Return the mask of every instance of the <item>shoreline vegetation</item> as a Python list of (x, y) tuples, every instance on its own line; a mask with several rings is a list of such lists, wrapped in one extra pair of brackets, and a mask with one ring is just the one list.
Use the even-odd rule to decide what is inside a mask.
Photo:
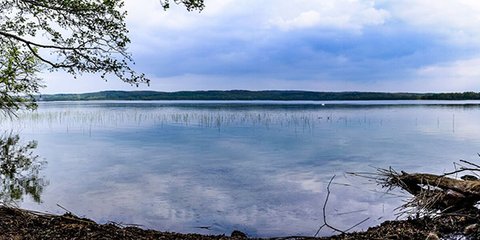
[(253, 101), (257, 100), (274, 101), (328, 101), (343, 100), (347, 101), (366, 100), (480, 100), (480, 92), (435, 93), (400, 93), (378, 92), (327, 92), (272, 90), (260, 91), (236, 90), (220, 91), (212, 90), (207, 91), (188, 91), (168, 92), (146, 91), (104, 91), (91, 93), (71, 94), (49, 94), (36, 96), (35, 99), (39, 101), (77, 101), (100, 100), (216, 100), (239, 101)]
[(417, 240), (454, 239), (479, 239), (479, 223), (480, 211), (476, 210), (467, 213), (443, 215), (432, 217), (426, 216), (418, 218), (410, 218), (403, 220), (386, 221), (378, 226), (371, 227), (365, 231), (344, 233), (327, 237), (297, 236), (292, 236), (265, 238), (250, 238), (245, 234), (239, 231), (234, 231), (229, 235), (204, 235), (192, 233), (180, 233), (143, 229), (137, 226), (122, 225), (114, 222), (109, 222), (105, 224), (99, 224), (89, 219), (79, 217), (69, 212), (62, 215), (58, 215), (22, 209), (10, 206), (2, 205), (0, 209), (0, 239), (27, 239), (31, 240), (40, 239), (94, 239), (117, 240), (166, 239), (205, 240), (248, 239), (279, 240), (305, 240), (309, 239), (330, 240), (357, 240), (404, 239)]

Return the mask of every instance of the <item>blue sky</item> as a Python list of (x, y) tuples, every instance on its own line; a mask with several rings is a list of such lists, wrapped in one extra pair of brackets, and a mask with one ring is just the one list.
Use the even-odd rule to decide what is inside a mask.
[(135, 69), (146, 74), (152, 81), (151, 86), (132, 87), (116, 79), (104, 82), (96, 75), (84, 75), (76, 79), (63, 72), (42, 74), (47, 86), (42, 92), (47, 93), (70, 92), (87, 92), (111, 89), (122, 90), (152, 90), (163, 91), (223, 89), (247, 89), (252, 90), (275, 89), (289, 89), (319, 91), (354, 91), (429, 92), (480, 91), (480, 2), (475, 0), (406, 0), (402, 1), (368, 0), (207, 0), (204, 12), (188, 12), (178, 5), (164, 12), (157, 0), (136, 1), (126, 0), (126, 9), (129, 13), (127, 20), (132, 41), (130, 51), (136, 61)]

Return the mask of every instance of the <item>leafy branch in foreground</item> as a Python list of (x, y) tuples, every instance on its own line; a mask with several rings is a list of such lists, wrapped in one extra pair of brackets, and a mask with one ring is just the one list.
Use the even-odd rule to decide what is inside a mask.
[[(131, 67), (133, 60), (127, 48), (130, 41), (125, 21), (127, 13), (124, 9), (124, 0), (0, 0), (0, 55), (3, 64), (0, 68), (2, 80), (0, 87), (4, 90), (0, 105), (2, 109), (12, 112), (23, 106), (30, 108), (36, 106), (32, 103), (31, 92), (38, 92), (38, 78), (34, 76), (39, 70), (40, 62), (51, 71), (63, 70), (75, 76), (85, 73), (99, 74), (103, 78), (111, 76), (115, 77), (133, 85), (150, 82), (144, 75), (136, 73)], [(189, 11), (196, 9), (200, 10), (204, 8), (203, 0), (174, 0), (176, 4), (184, 5)], [(162, 1), (162, 5), (165, 9), (169, 7), (169, 1)], [(24, 99), (17, 98), (20, 93), (28, 97)], [(15, 83), (23, 80), (23, 83)]]
[[(181, 4), (185, 5), (188, 11), (197, 10), (204, 10), (202, 9), (206, 6), (205, 5), (203, 0), (173, 0), (173, 2), (177, 4)], [(160, 0), (160, 2), (165, 10), (169, 8), (170, 8), (170, 0)]]
[(19, 49), (14, 42), (8, 41), (5, 43), (0, 39), (0, 51), (5, 54), (0, 55), (0, 109), (3, 109), (5, 114), (15, 115), (15, 112), (23, 107), (30, 109), (35, 109), (36, 105), (34, 99), (34, 94), (38, 92), (40, 87), (40, 79), (36, 77), (36, 73), (40, 64), (31, 52)]

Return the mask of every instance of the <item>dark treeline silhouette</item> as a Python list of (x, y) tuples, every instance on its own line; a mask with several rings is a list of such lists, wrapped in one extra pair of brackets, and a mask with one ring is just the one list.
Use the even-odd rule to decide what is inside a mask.
[(37, 96), (37, 99), (41, 101), (65, 101), (88, 100), (282, 100), (286, 101), (297, 100), (323, 101), (334, 100), (480, 100), (480, 92), (446, 93), (399, 93), (377, 92), (323, 92), (301, 91), (283, 91), (279, 90), (259, 91), (236, 90), (222, 91), (215, 91), (190, 91), (168, 92), (144, 91), (105, 91), (92, 93), (74, 94), (58, 94)]

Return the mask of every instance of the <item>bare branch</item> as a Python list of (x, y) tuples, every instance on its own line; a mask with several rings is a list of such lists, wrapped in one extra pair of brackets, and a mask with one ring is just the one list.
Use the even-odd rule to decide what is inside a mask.
[(323, 220), (324, 224), (319, 227), (319, 228), (314, 235), (314, 237), (317, 237), (320, 231), (325, 227), (327, 227), (335, 231), (340, 233), (344, 234), (347, 232), (338, 229), (328, 224), (326, 214), (326, 207), (331, 193), (330, 191), (330, 187), (333, 181), (336, 176), (334, 174), (327, 185), (327, 194), (322, 208), (323, 212)]

